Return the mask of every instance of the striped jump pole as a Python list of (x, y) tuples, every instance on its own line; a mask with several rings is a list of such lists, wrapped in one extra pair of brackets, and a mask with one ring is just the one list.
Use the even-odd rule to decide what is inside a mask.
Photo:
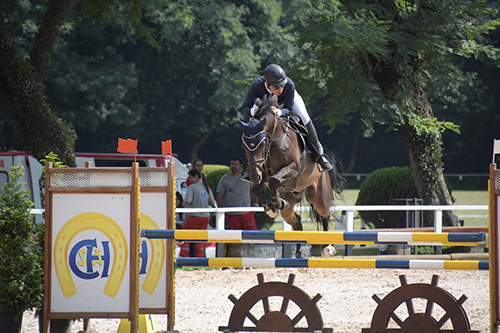
[(200, 242), (237, 243), (293, 243), (316, 244), (389, 244), (412, 245), (423, 245), (440, 246), (444, 245), (463, 246), (477, 246), (486, 244), (486, 235), (484, 232), (470, 233), (441, 233), (409, 232), (405, 233), (397, 232), (345, 232), (301, 231), (261, 230), (257, 231), (239, 230), (169, 230), (143, 229), (140, 233), (141, 237), (149, 238), (172, 239), (177, 241)]
[(176, 262), (179, 266), (202, 267), (248, 267), (271, 268), (348, 268), (371, 269), (402, 269), (449, 270), (489, 270), (489, 261), (465, 260), (437, 260), (415, 259), (402, 260), (396, 259), (342, 259), (320, 258), (289, 259), (283, 258), (195, 258), (179, 257)]

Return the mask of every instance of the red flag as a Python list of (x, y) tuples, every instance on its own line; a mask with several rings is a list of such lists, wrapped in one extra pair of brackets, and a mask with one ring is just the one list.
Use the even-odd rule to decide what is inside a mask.
[(161, 141), (162, 145), (162, 154), (165, 155), (170, 155), (171, 158), (172, 154), (172, 145), (171, 140)]
[(136, 154), (137, 150), (137, 140), (127, 139), (127, 140), (119, 138), (118, 141), (118, 146), (117, 151), (123, 153), (131, 153)]

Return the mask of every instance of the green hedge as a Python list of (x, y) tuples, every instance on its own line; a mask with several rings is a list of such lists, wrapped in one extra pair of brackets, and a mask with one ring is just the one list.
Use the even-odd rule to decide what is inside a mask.
[[(409, 167), (390, 167), (388, 168), (382, 168), (375, 171), (366, 178), (361, 185), (355, 205), (392, 205), (393, 199), (409, 199), (418, 198), (418, 194), (411, 171)], [(360, 211), (359, 213), (364, 222), (370, 227), (375, 228), (393, 228), (400, 227), (400, 222), (405, 213), (400, 211)], [(445, 180), (453, 203), (455, 201), (452, 195), (452, 187), (445, 178)]]
[(222, 176), (227, 173), (231, 171), (229, 166), (219, 165), (204, 165), (203, 172), (205, 176), (205, 178), (208, 183), (214, 194), (215, 196), (215, 192), (219, 181)]
[[(355, 205), (391, 205), (393, 199), (404, 198), (418, 198), (418, 193), (409, 167), (391, 167), (387, 168), (382, 168), (375, 171), (369, 176), (366, 179), (361, 185)], [(360, 211), (359, 213), (364, 222), (369, 226), (373, 228), (390, 228), (397, 227), (396, 222), (396, 212), (390, 211)]]

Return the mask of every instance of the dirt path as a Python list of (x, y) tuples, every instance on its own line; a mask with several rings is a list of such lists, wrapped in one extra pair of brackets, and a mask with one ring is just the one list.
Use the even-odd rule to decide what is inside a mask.
[[(446, 290), (458, 299), (463, 294), (469, 297), (463, 306), (469, 318), (471, 329), (489, 333), (489, 282), (488, 271), (449, 271), (403, 270), (339, 269), (310, 269), (305, 273), (301, 273), (296, 269), (229, 269), (225, 270), (176, 271), (176, 290), (175, 329), (182, 333), (218, 332), (218, 327), (227, 325), (233, 305), (228, 296), (232, 293), (238, 298), (249, 289), (258, 284), (256, 274), (263, 273), (265, 282), (272, 281), (287, 282), (290, 273), (296, 274), (294, 285), (300, 288), (312, 297), (319, 293), (323, 297), (317, 304), (321, 312), (325, 327), (333, 328), (335, 333), (346, 333), (361, 332), (361, 328), (368, 328), (377, 303), (372, 299), (372, 294), (377, 294), (382, 298), (394, 289), (400, 287), (399, 275), (405, 274), (409, 284), (418, 283), (430, 283), (433, 273), (440, 276), (438, 286)], [(91, 328), (98, 332), (116, 332), (120, 321), (116, 319), (100, 320), (94, 319), (91, 323)], [(38, 333), (37, 322), (31, 314), (26, 313), (23, 322), (23, 333)], [(166, 316), (156, 315), (159, 330), (166, 330)], [(433, 312), (433, 316), (439, 319), (444, 311), (437, 305)], [(260, 318), (263, 313), (260, 304), (252, 312), (256, 318)], [(291, 304), (287, 314), (293, 318), (299, 309)], [(72, 332), (75, 333), (82, 329), (82, 321), (73, 324)], [(424, 302), (415, 302), (416, 312), (423, 312)], [(277, 306), (282, 303), (272, 296), (271, 306)], [(407, 311), (402, 311), (400, 317), (404, 320)], [(304, 320), (297, 326), (307, 326)], [(452, 326), (445, 326), (446, 330)]]

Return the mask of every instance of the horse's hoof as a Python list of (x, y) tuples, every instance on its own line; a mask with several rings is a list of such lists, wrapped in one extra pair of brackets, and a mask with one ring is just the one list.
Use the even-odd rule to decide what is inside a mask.
[(285, 200), (281, 200), (281, 205), (280, 203), (281, 208), (279, 209), (283, 210), (289, 208), (290, 206), (289, 202)]
[(271, 210), (266, 210), (266, 214), (270, 217), (272, 218), (276, 218), (279, 214), (280, 216), (280, 210), (279, 210), (269, 209)]
[(303, 267), (298, 268), (299, 272), (302, 273), (306, 273), (308, 269), (309, 268)]
[(334, 256), (337, 252), (336, 246), (328, 245), (324, 247), (323, 250), (324, 255), (329, 258)]

